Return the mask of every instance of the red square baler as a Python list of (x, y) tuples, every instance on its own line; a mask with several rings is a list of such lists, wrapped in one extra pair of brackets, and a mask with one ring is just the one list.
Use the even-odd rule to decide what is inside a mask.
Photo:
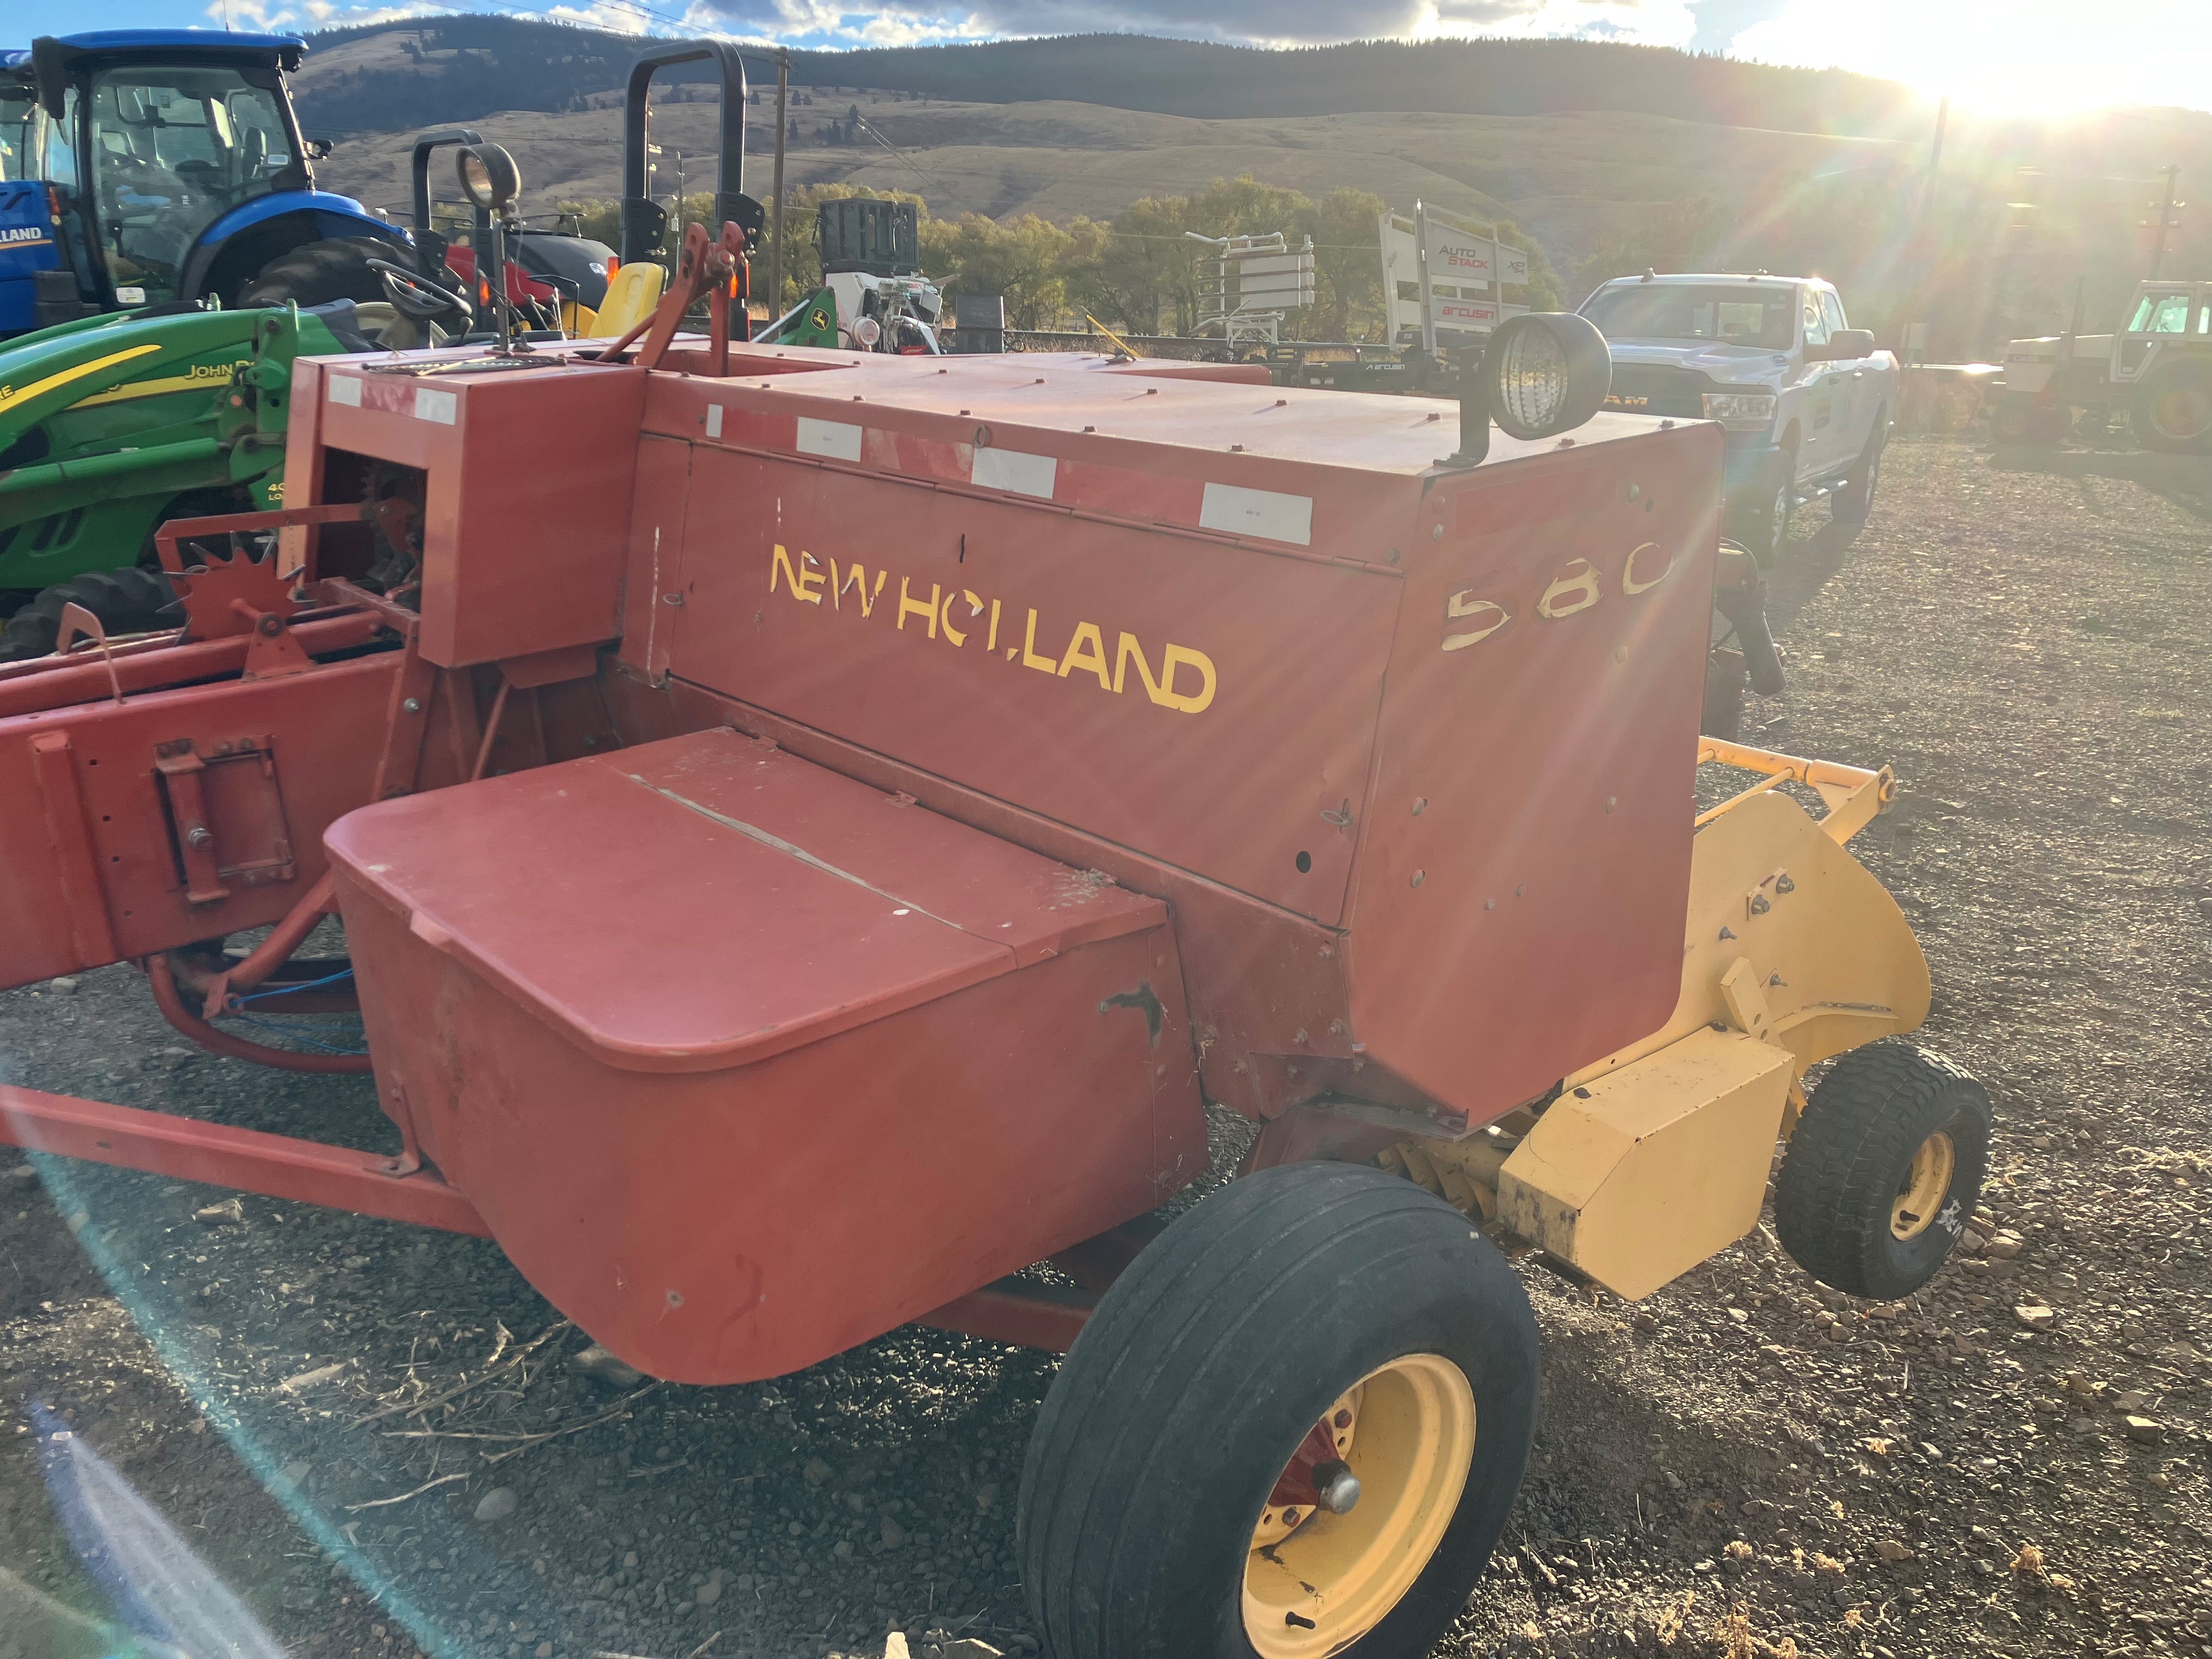
[[(1900, 914), (1844, 843), (1889, 798), (1889, 775), (1699, 738), (1722, 482), (1717, 428), (1598, 414), (1577, 319), (1510, 324), (1462, 402), (1275, 390), (1251, 371), (1064, 356), (943, 359), (649, 340), (645, 361), (569, 348), (300, 362), (284, 512), (164, 532), (191, 617), (183, 637), (0, 675), (0, 781), (25, 808), (0, 812), (0, 978), (137, 958), (178, 1026), (231, 1053), (241, 995), (329, 996), (291, 957), (320, 916), (341, 913), (369, 1052), (313, 1063), (372, 1071), (404, 1150), (391, 1159), (16, 1089), (0, 1093), (18, 1142), (488, 1234), (586, 1332), (650, 1373), (702, 1383), (775, 1376), (914, 1319), (1069, 1352), (1038, 1423), (1020, 1504), (1024, 1577), (1053, 1653), (1418, 1654), (1462, 1605), (1516, 1490), (1536, 1407), (1534, 1323), (1501, 1245), (1632, 1297), (1661, 1285), (1754, 1225), (1781, 1135), (1776, 1224), (1808, 1269), (1854, 1294), (1898, 1296), (1940, 1266), (1983, 1175), (1989, 1103), (1965, 1074), (1898, 1040), (1926, 1014), (1927, 969)], [(1207, 1103), (1255, 1127), (1236, 1181), (1169, 1221), (1161, 1206), (1206, 1170)], [(185, 568), (179, 546), (222, 529), (281, 532), (276, 557)], [(1749, 787), (1697, 814), (1697, 769), (1743, 768)], [(203, 942), (273, 921), (270, 939), (242, 957)], [(1806, 1068), (1844, 1055), (1808, 1101)]]

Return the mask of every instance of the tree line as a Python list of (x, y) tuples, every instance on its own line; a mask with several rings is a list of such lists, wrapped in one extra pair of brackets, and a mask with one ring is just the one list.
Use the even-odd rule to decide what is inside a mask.
[[(1086, 314), (1119, 332), (1189, 334), (1201, 319), (1200, 282), (1211, 273), (1212, 254), (1185, 233), (1216, 237), (1282, 234), (1293, 251), (1310, 236), (1316, 258), (1316, 304), (1284, 319), (1284, 338), (1380, 342), (1384, 332), (1378, 217), (1387, 204), (1374, 192), (1340, 187), (1319, 199), (1245, 175), (1188, 196), (1146, 197), (1108, 221), (1081, 216), (1059, 224), (1030, 213), (999, 221), (972, 212), (951, 219), (933, 216), (921, 195), (873, 191), (835, 182), (802, 187), (788, 195), (781, 312), (822, 282), (816, 210), (823, 201), (861, 196), (908, 202), (917, 206), (922, 271), (951, 298), (963, 293), (1004, 295), (1009, 326), (1024, 330), (1082, 329)], [(1499, 222), (1500, 239), (1530, 253), (1530, 305), (1554, 309), (1561, 301), (1561, 286), (1541, 247), (1510, 222)], [(619, 208), (610, 201), (561, 202), (589, 236), (618, 241)], [(711, 195), (688, 196), (671, 222), (706, 222), (712, 211)], [(752, 261), (757, 295), (764, 303), (769, 261), (764, 248)]]

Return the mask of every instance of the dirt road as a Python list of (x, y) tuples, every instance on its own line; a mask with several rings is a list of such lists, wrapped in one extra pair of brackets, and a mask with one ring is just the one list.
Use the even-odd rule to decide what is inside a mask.
[[(1935, 966), (1936, 1003), (1923, 1037), (1985, 1079), (2000, 1114), (1984, 1248), (1889, 1319), (1822, 1293), (1760, 1235), (1637, 1309), (1528, 1273), (1547, 1340), (1546, 1423), (1505, 1548), (1444, 1652), (1877, 1655), (2212, 1653), (2208, 1084), (2212, 984), (2212, 466), (2119, 451), (2030, 458), (1938, 439), (1897, 443), (1873, 521), (1853, 539), (1811, 509), (1775, 580), (1776, 629), (1792, 660), (1788, 697), (1755, 710), (1753, 742), (1898, 769), (1904, 798), (1856, 844), (1911, 916)], [(157, 1179), (52, 1164), (0, 1169), (0, 1395), (62, 1410), (295, 1652), (319, 1656), (876, 1656), (895, 1626), (923, 1654), (959, 1638), (1032, 1648), (1012, 1565), (1012, 1496), (1050, 1358), (931, 1333), (902, 1332), (798, 1377), (718, 1391), (608, 1379), (578, 1366), (583, 1344), (487, 1245), (247, 1197), (232, 1215), (194, 1216), (224, 1194)], [(187, 1049), (161, 1024), (125, 969), (0, 996), (0, 1066), (8, 1079), (377, 1147), (386, 1144), (365, 1081), (294, 1081)], [(104, 1651), (81, 1618), (100, 1611), (48, 1507), (30, 1435), (9, 1424), (0, 1445), (0, 1659)]]

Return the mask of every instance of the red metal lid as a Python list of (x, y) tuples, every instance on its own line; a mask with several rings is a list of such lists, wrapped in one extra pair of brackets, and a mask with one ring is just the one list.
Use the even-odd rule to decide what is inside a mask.
[(749, 1063), (921, 1004), (1081, 945), (1163, 923), (1165, 906), (723, 728), (372, 805), (340, 818), (325, 837), (345, 889), (361, 888), (409, 919), (416, 939), (461, 962), (607, 1065), (635, 1071), (701, 1071)]

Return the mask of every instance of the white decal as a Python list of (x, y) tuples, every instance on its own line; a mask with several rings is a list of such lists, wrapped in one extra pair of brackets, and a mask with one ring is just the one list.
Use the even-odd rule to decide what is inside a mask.
[(414, 412), (416, 418), (452, 426), (457, 422), (458, 399), (456, 392), (418, 386), (415, 396)]
[(358, 408), (362, 405), (362, 383), (357, 376), (331, 375), (327, 379), (327, 399), (330, 403)]
[(1200, 526), (1223, 532), (1255, 536), (1304, 546), (1311, 543), (1312, 498), (1208, 482), (1205, 487), (1200, 520)]
[(863, 428), (856, 424), (825, 421), (801, 416), (797, 422), (797, 449), (800, 453), (855, 462), (860, 459)]
[(1057, 465), (1055, 458), (992, 447), (977, 447), (974, 452), (971, 477), (975, 485), (1048, 499), (1053, 495)]

